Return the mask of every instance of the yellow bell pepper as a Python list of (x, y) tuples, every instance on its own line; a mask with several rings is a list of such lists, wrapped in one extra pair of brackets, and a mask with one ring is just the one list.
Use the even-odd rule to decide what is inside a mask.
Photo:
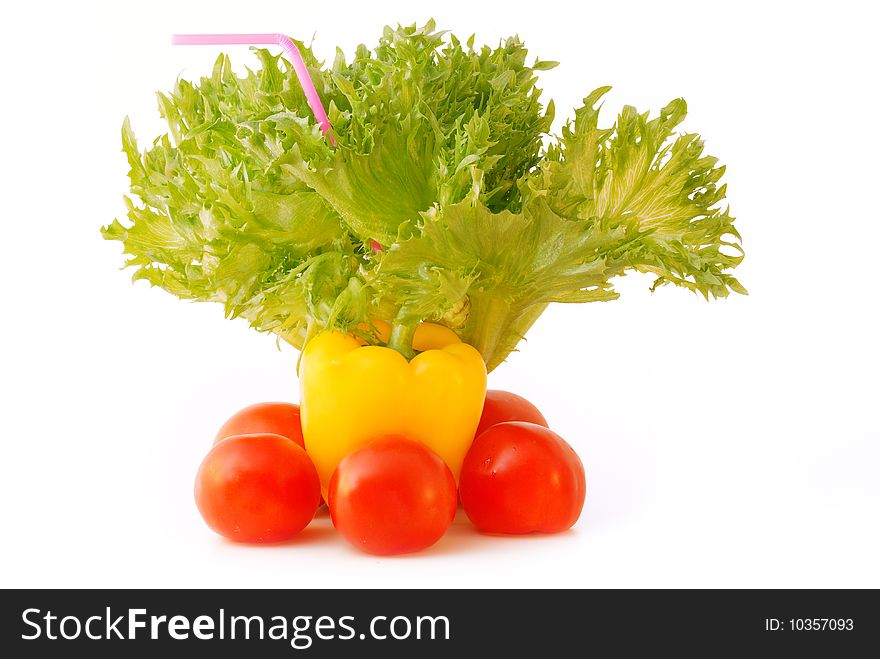
[[(388, 434), (398, 434), (424, 443), (439, 455), (450, 468), (457, 482), (463, 460), (473, 440), (485, 398), (487, 370), (481, 355), (473, 346), (462, 343), (454, 332), (443, 326), (425, 323), (417, 326), (411, 346), (418, 354), (409, 361), (395, 349), (379, 346), (368, 346), (352, 335), (327, 330), (309, 341), (304, 348), (299, 367), (301, 418), (306, 450), (315, 463), (325, 494), (334, 469), (345, 456), (376, 437)], [(389, 334), (387, 324), (376, 322), (380, 336)]]

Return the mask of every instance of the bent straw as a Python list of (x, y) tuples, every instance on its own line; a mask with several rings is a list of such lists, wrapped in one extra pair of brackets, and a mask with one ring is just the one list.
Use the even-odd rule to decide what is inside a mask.
[(335, 141), (329, 131), (331, 127), (328, 117), (299, 50), (292, 40), (286, 35), (279, 33), (266, 33), (262, 34), (176, 34), (172, 36), (172, 44), (177, 45), (263, 45), (272, 44), (281, 46), (289, 56), (295, 73), (304, 92), (309, 106), (324, 135), (328, 138), (331, 144), (335, 146)]

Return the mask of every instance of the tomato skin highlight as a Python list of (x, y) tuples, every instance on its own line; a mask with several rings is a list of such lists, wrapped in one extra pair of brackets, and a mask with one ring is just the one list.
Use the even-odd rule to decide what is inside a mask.
[(300, 418), (300, 408), (296, 404), (284, 402), (265, 402), (251, 405), (240, 410), (230, 417), (219, 430), (214, 440), (214, 445), (231, 436), (262, 433), (269, 433), (283, 436), (297, 443), (301, 448), (305, 448)]
[(574, 450), (557, 434), (545, 427), (525, 422), (504, 422), (491, 427), (476, 439), (464, 461), (460, 483), (460, 494), (463, 507), (468, 517), (480, 530), (488, 533), (523, 534), (534, 532), (553, 533), (567, 530), (579, 519), (585, 500), (586, 482), (583, 465)]
[(547, 427), (548, 423), (542, 413), (528, 400), (511, 392), (500, 390), (487, 390), (481, 418), (474, 437), (479, 437), (484, 431), (499, 423), (515, 421), (528, 422)]
[(194, 495), (198, 509), (208, 526), (219, 535), (238, 542), (270, 543), (289, 539), (306, 527), (312, 519), (320, 499), (320, 485), (316, 469), (303, 449), (286, 437), (265, 433), (230, 437), (214, 445), (201, 464), (195, 480)]
[(339, 463), (330, 480), (328, 503), (333, 524), (346, 540), (360, 550), (377, 555), (393, 555), (414, 552), (429, 547), (442, 537), (453, 521), (457, 508), (456, 484), (450, 469), (438, 455), (422, 443), (398, 435), (388, 435), (376, 439), (350, 454)]

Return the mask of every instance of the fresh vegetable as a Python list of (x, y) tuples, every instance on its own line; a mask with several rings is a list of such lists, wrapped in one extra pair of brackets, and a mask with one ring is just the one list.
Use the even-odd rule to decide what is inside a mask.
[[(238, 435), (264, 433), (276, 434), (285, 437), (298, 444), (301, 448), (305, 448), (301, 421), (300, 408), (297, 404), (282, 402), (267, 402), (254, 404), (240, 410), (227, 420), (215, 436), (215, 444), (229, 437)], [(324, 504), (323, 496), (319, 502), (319, 506)]]
[[(313, 480), (330, 489), (333, 520), (350, 541), (377, 554), (411, 551), (434, 543), (451, 521), (459, 471), (463, 505), (479, 529), (501, 532), (557, 531), (570, 527), (580, 514), (585, 490), (583, 467), (570, 447), (550, 430), (537, 408), (511, 395), (485, 394), (486, 374), (506, 359), (549, 303), (615, 300), (614, 278), (632, 270), (653, 275), (652, 290), (670, 283), (712, 298), (747, 292), (730, 273), (745, 256), (725, 199), (724, 171), (695, 132), (675, 133), (687, 113), (684, 100), (674, 99), (653, 116), (625, 105), (612, 124), (600, 126), (599, 108), (608, 86), (590, 92), (556, 136), (551, 134), (554, 103), (542, 104), (536, 76), (557, 63), (530, 59), (518, 37), (480, 48), (440, 31), (431, 23), (385, 29), (375, 49), (359, 46), (348, 62), (341, 50), (327, 67), (304, 44), (296, 42), (332, 122), (332, 139), (324, 139), (289, 62), (263, 49), (255, 50), (261, 66), (239, 77), (225, 54), (197, 84), (181, 80), (158, 103), (170, 130), (142, 151), (126, 118), (121, 131), (131, 181), (127, 218), (103, 228), (103, 237), (121, 242), (134, 275), (185, 299), (220, 302), (230, 318), (240, 317), (302, 350), (300, 365), (303, 443), (315, 464), (294, 444), (236, 436), (218, 442), (200, 471), (196, 494), (206, 519), (219, 533), (263, 541), (296, 531), (314, 509)], [(486, 400), (479, 436), (469, 451)], [(388, 434), (407, 437), (370, 442)]]
[(490, 427), (499, 423), (510, 421), (524, 421), (547, 427), (548, 423), (541, 412), (528, 400), (516, 394), (500, 390), (487, 390), (482, 413), (475, 435), (478, 436)]
[(492, 533), (519, 534), (534, 532), (554, 533), (568, 529), (578, 520), (585, 500), (586, 484), (583, 465), (574, 450), (557, 434), (545, 427), (525, 422), (505, 422), (493, 426), (477, 437), (465, 459), (461, 474), (460, 491), (462, 505), (470, 520), (482, 531)]
[(300, 410), (298, 405), (284, 402), (267, 402), (254, 404), (244, 408), (229, 418), (220, 429), (215, 438), (214, 443), (235, 435), (262, 433), (270, 433), (283, 436), (297, 443), (300, 447), (305, 448), (300, 421)]
[(452, 473), (441, 458), (423, 444), (400, 436), (385, 436), (374, 440), (347, 456), (337, 467), (330, 482), (328, 503), (333, 524), (343, 537), (356, 548), (372, 554), (391, 555), (418, 551), (434, 544), (446, 531), (453, 521), (457, 507), (456, 488)]
[(319, 480), (314, 466), (303, 449), (285, 436), (264, 433), (230, 437), (214, 445), (201, 464), (195, 482), (195, 500), (202, 517), (211, 529), (228, 539), (241, 542), (269, 543), (289, 539), (306, 527), (313, 517), (320, 498)]
[(423, 321), (444, 324), (481, 353), (490, 371), (505, 359), (550, 302), (590, 302), (616, 299), (612, 278), (633, 270), (653, 274), (653, 288), (671, 283), (713, 298), (746, 291), (729, 272), (744, 256), (725, 200), (724, 167), (704, 152), (702, 139), (694, 132), (674, 133), (686, 114), (686, 102), (676, 98), (652, 116), (625, 105), (613, 124), (599, 125), (599, 106), (609, 87), (590, 92), (557, 137), (550, 135), (554, 103), (541, 104), (536, 74), (556, 66), (554, 62), (527, 59), (527, 51), (517, 37), (492, 48), (437, 32), (432, 21), (422, 27), (386, 28), (374, 50), (359, 45), (350, 61), (339, 50), (331, 65), (323, 66), (308, 47), (297, 41), (333, 126), (334, 143), (322, 137), (288, 61), (263, 49), (255, 51), (262, 66), (239, 78), (226, 54), (219, 57), (212, 73), (195, 84), (180, 79), (171, 93), (159, 95), (159, 109), (170, 129), (142, 152), (127, 119), (121, 130), (131, 183), (127, 222), (115, 221), (103, 230), (105, 238), (121, 241), (135, 275), (182, 298), (222, 303), (229, 317), (240, 317), (300, 348), (321, 331), (353, 332), (372, 345), (382, 344), (375, 334), (360, 330), (376, 319), (394, 326), (387, 345), (412, 358), (414, 329)]
[[(381, 435), (399, 434), (424, 443), (445, 461), (456, 479), (479, 422), (486, 385), (486, 368), (481, 356), (474, 348), (461, 342), (453, 331), (439, 325), (425, 324), (417, 327), (411, 342), (418, 355), (408, 362), (398, 351), (385, 347), (368, 345), (354, 336), (332, 331), (321, 333), (309, 342), (302, 353), (299, 372), (301, 389), (302, 421), (306, 449), (314, 462), (325, 489), (338, 463), (356, 448)], [(388, 339), (389, 327), (383, 324), (374, 324), (374, 330)]]

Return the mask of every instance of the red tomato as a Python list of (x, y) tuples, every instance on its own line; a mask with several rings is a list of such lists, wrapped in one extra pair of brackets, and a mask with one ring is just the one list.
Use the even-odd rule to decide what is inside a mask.
[[(269, 433), (283, 436), (297, 443), (300, 447), (305, 448), (304, 439), (301, 426), (300, 409), (298, 405), (285, 402), (268, 402), (254, 404), (239, 411), (227, 420), (218, 432), (214, 440), (215, 444), (229, 437), (248, 434)], [(319, 506), (324, 504), (323, 498), (319, 501)]]
[(540, 411), (530, 402), (517, 394), (500, 390), (487, 390), (482, 415), (474, 437), (477, 437), (489, 428), (499, 423), (513, 421), (520, 421), (532, 423), (547, 427), (548, 423)]
[(576, 522), (583, 508), (586, 488), (584, 468), (574, 450), (560, 437), (549, 429), (532, 423), (518, 422), (505, 422), (492, 427), (476, 438), (464, 461), (460, 479), (460, 492), (463, 508), (470, 519), (480, 530), (491, 533), (522, 534), (536, 531), (550, 533), (566, 530)]
[(280, 435), (296, 442), (300, 447), (304, 448), (304, 443), (300, 420), (300, 409), (298, 405), (284, 402), (267, 402), (252, 405), (244, 408), (236, 413), (225, 422), (218, 432), (214, 440), (215, 444), (226, 438), (237, 435), (261, 433), (270, 433)]
[(243, 542), (276, 542), (290, 538), (307, 526), (313, 517), (320, 498), (320, 483), (316, 469), (305, 451), (295, 443), (279, 435), (263, 433), (231, 437), (213, 446), (199, 468), (195, 483), (195, 500), (202, 517), (211, 529), (228, 539)]
[(434, 544), (446, 531), (453, 521), (457, 507), (456, 485), (451, 472), (443, 460), (423, 444), (400, 436), (391, 435), (378, 438), (344, 458), (333, 473), (329, 486), (328, 503), (333, 524), (345, 539), (359, 549), (372, 554), (389, 555), (418, 551)]

